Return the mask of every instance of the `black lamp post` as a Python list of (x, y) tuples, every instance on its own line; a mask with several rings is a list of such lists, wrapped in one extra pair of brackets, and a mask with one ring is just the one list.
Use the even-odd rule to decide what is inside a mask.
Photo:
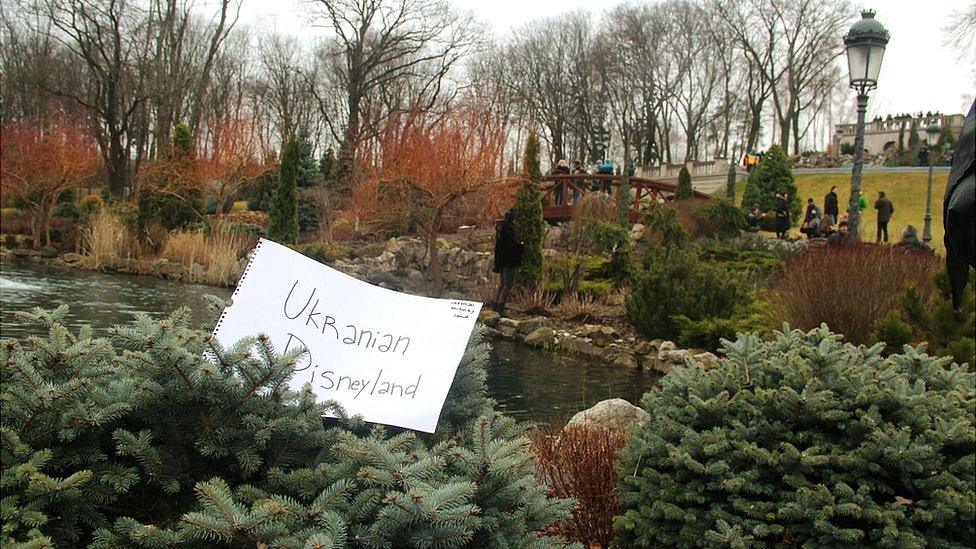
[(931, 212), (932, 192), (933, 170), (934, 156), (937, 151), (936, 144), (938, 137), (941, 132), (941, 127), (937, 124), (933, 123), (926, 127), (926, 132), (928, 139), (927, 143), (928, 147), (928, 182), (926, 202), (926, 209), (924, 217), (924, 224), (922, 240), (927, 244), (932, 240), (931, 231), (931, 221), (932, 217)]
[(849, 231), (857, 236), (860, 222), (859, 200), (863, 162), (864, 134), (865, 118), (869, 91), (876, 88), (885, 48), (890, 36), (881, 23), (876, 20), (874, 10), (862, 11), (862, 19), (855, 23), (844, 37), (850, 76), (850, 87), (857, 91), (857, 119), (851, 185), (851, 192), (848, 209), (849, 217)]

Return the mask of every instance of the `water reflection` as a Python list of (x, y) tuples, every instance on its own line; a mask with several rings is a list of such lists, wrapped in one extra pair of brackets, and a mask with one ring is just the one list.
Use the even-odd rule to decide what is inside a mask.
[[(105, 336), (110, 327), (128, 322), (139, 312), (159, 317), (181, 306), (189, 307), (197, 324), (202, 325), (210, 320), (204, 296), (210, 294), (226, 297), (231, 293), (227, 289), (168, 281), (145, 276), (113, 275), (67, 268), (4, 263), (0, 267), (0, 337), (21, 337), (38, 333), (37, 329), (18, 323), (14, 312), (28, 310), (35, 306), (51, 309), (64, 302), (71, 306), (66, 324), (74, 330), (84, 324), (90, 324), (97, 335)], [(498, 401), (499, 409), (520, 419), (560, 424), (576, 412), (606, 398), (620, 397), (635, 403), (656, 379), (649, 373), (617, 368), (607, 368), (582, 359), (543, 352), (508, 341), (495, 341), (488, 373), (488, 393)]]

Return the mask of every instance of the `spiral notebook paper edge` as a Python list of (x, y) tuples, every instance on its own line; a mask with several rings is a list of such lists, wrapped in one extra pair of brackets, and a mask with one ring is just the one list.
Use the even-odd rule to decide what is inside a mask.
[(257, 243), (252, 251), (250, 252), (248, 261), (238, 280), (234, 290), (231, 295), (230, 299), (232, 304), (224, 308), (214, 327), (213, 334), (214, 338), (218, 334), (229, 309), (233, 304), (234, 299), (241, 290), (245, 283), (248, 275), (266, 239), (261, 238)]

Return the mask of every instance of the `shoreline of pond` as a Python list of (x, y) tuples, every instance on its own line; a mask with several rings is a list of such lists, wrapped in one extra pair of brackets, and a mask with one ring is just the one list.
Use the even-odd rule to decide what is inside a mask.
[[(486, 325), (489, 336), (494, 339), (510, 340), (552, 353), (581, 357), (600, 362), (602, 366), (653, 371), (663, 375), (670, 371), (671, 367), (693, 359), (707, 367), (717, 362), (718, 357), (711, 352), (678, 348), (674, 342), (658, 339), (646, 340), (632, 334), (621, 333), (612, 326), (594, 323), (565, 323), (555, 324), (546, 316), (529, 316), (525, 318), (502, 317), (485, 306), (479, 320)], [(195, 264), (188, 269), (182, 263), (161, 259), (110, 258), (97, 261), (93, 257), (71, 252), (49, 257), (39, 250), (2, 248), (0, 252), (0, 263), (21, 263), (68, 268), (110, 275), (116, 274), (151, 277), (178, 283), (194, 284), (231, 291), (235, 285), (226, 286), (211, 284), (194, 276)], [(238, 274), (230, 278), (236, 280), (246, 266), (246, 257), (239, 262)]]

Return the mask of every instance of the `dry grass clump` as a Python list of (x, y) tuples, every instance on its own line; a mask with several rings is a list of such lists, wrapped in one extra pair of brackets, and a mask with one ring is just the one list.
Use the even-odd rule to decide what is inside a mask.
[(589, 427), (568, 427), (564, 429), (547, 429), (537, 431), (532, 438), (532, 449), (536, 457), (537, 475), (540, 481), (549, 486), (551, 494), (564, 498), (575, 498), (577, 502), (571, 519), (559, 526), (558, 533), (591, 547), (596, 544), (607, 548), (613, 537), (613, 520), (621, 508), (615, 491), (619, 480), (615, 467), (621, 449), (627, 441), (627, 434), (623, 431)]
[(590, 192), (583, 196), (577, 204), (574, 214), (574, 221), (578, 219), (583, 220), (594, 220), (613, 221), (617, 218), (618, 212), (617, 207), (613, 199), (601, 192)]
[(610, 312), (610, 308), (605, 299), (600, 298), (585, 294), (575, 293), (568, 295), (564, 295), (555, 311), (556, 316), (565, 320), (579, 322), (589, 322), (593, 320), (607, 317)]
[(124, 224), (120, 219), (107, 209), (103, 208), (90, 219), (88, 226), (83, 233), (83, 252), (94, 259), (94, 266), (98, 268), (105, 264), (112, 262), (116, 258), (133, 256), (134, 242)]
[[(233, 285), (238, 274), (238, 261), (254, 246), (253, 238), (231, 231), (225, 230), (219, 225), (215, 225), (210, 233), (205, 235), (203, 231), (176, 231), (170, 234), (166, 241), (160, 256), (171, 261), (180, 263), (186, 267), (188, 281), (222, 285)], [(200, 265), (197, 269), (193, 268), (194, 264)]]
[(550, 315), (555, 303), (556, 297), (552, 292), (545, 291), (542, 287), (534, 289), (516, 289), (513, 293), (513, 301), (518, 309), (522, 310), (525, 314), (540, 315)]

